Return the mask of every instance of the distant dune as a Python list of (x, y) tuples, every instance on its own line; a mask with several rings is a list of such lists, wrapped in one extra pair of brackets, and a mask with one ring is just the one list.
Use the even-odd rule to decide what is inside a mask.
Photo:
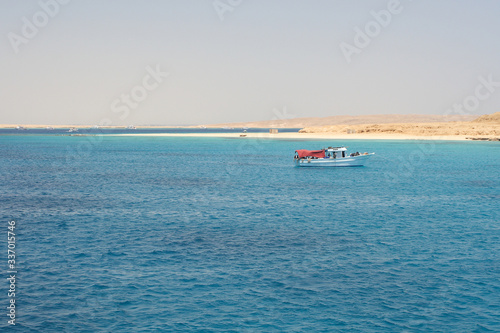
[(368, 124), (350, 124), (327, 126), (312, 126), (301, 129), (299, 133), (327, 133), (350, 134), (398, 134), (422, 136), (437, 136), (466, 135), (475, 138), (496, 138), (500, 137), (500, 111), (494, 114), (481, 116), (471, 121), (426, 122), (407, 122), (395, 123), (383, 122)]
[(483, 123), (500, 124), (500, 112), (497, 112), (489, 115), (485, 115), (481, 116), (473, 121), (473, 122), (478, 123)]
[(465, 115), (451, 115), (447, 116), (441, 115), (429, 115), (409, 114), (405, 115), (393, 114), (383, 114), (381, 115), (371, 115), (351, 116), (343, 115), (339, 116), (321, 117), (299, 118), (249, 122), (231, 123), (204, 125), (207, 127), (253, 127), (268, 128), (272, 127), (279, 128), (298, 128), (324, 126), (345, 125), (375, 124), (398, 123), (427, 123), (459, 121), (472, 121), (477, 116)]

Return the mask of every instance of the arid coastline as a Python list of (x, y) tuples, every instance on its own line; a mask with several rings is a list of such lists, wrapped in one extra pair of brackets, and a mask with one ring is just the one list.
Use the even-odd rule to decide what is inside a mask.
[[(243, 133), (243, 128), (241, 133), (138, 133), (116, 134), (123, 136), (171, 136), (247, 138), (285, 139), (376, 139), (385, 140), (389, 139), (404, 140), (483, 140), (499, 141), (500, 136), (500, 112), (481, 116), (469, 121), (445, 121), (451, 119), (470, 119), (471, 116), (444, 116), (410, 115), (346, 116), (335, 116), (324, 118), (304, 118), (300, 120), (287, 120), (287, 126), (271, 126), (271, 122), (242, 123), (234, 124), (233, 128), (242, 127), (259, 127), (292, 128), (300, 124), (308, 125), (293, 133), (288, 132), (275, 134), (267, 133)], [(87, 125), (17, 125), (26, 128), (67, 128), (71, 127), (82, 128), (92, 127)], [(137, 128), (199, 128), (204, 126), (137, 126)], [(418, 120), (426, 119), (428, 122), (390, 123), (395, 119)], [(334, 125), (316, 126), (310, 125), (321, 123), (322, 119), (327, 123), (337, 119), (338, 123)], [(0, 128), (16, 128), (16, 125), (1, 125)], [(100, 128), (126, 128), (123, 126), (104, 126)], [(214, 128), (229, 124), (206, 126), (206, 127)], [(362, 122), (379, 120), (376, 123), (364, 123)]]
[(331, 135), (372, 135), (377, 134), (381, 135), (423, 137), (466, 137), (476, 138), (495, 139), (500, 137), (500, 111), (494, 114), (481, 116), (471, 121), (454, 122), (418, 123), (397, 123), (375, 124), (341, 125), (327, 126), (307, 127), (300, 130), (299, 133), (327, 133)]

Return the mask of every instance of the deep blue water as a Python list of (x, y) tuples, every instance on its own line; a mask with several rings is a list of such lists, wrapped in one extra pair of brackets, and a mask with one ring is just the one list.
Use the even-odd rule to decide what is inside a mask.
[[(1, 228), (6, 236), (8, 219), (17, 219), (17, 326), (8, 328), (20, 332), (183, 332), (483, 332), (500, 330), (500, 146), (497, 142), (319, 141), (154, 137), (86, 137), (17, 135), (0, 137)], [(294, 149), (315, 149), (343, 143), (354, 151), (377, 153), (364, 168), (293, 168)], [(7, 329), (7, 282), (0, 298), (3, 310), (0, 330)], [(1, 266), (6, 267), (6, 253)]]

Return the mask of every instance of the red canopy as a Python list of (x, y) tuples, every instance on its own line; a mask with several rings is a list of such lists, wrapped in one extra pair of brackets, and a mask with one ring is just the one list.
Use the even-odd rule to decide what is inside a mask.
[(299, 158), (310, 157), (324, 158), (325, 156), (325, 150), (311, 150), (299, 149), (301, 150), (296, 150), (296, 154), (297, 153)]

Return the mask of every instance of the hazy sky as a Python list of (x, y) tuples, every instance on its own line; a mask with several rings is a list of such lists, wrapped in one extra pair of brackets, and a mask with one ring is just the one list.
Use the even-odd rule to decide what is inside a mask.
[(0, 123), (23, 124), (145, 124), (172, 125), (264, 120), (282, 117), (294, 117), (399, 113), (443, 114), (447, 113), (482, 114), (500, 111), (500, 0), (447, 1), (277, 0), (107, 0), (0, 0), (0, 74)]

